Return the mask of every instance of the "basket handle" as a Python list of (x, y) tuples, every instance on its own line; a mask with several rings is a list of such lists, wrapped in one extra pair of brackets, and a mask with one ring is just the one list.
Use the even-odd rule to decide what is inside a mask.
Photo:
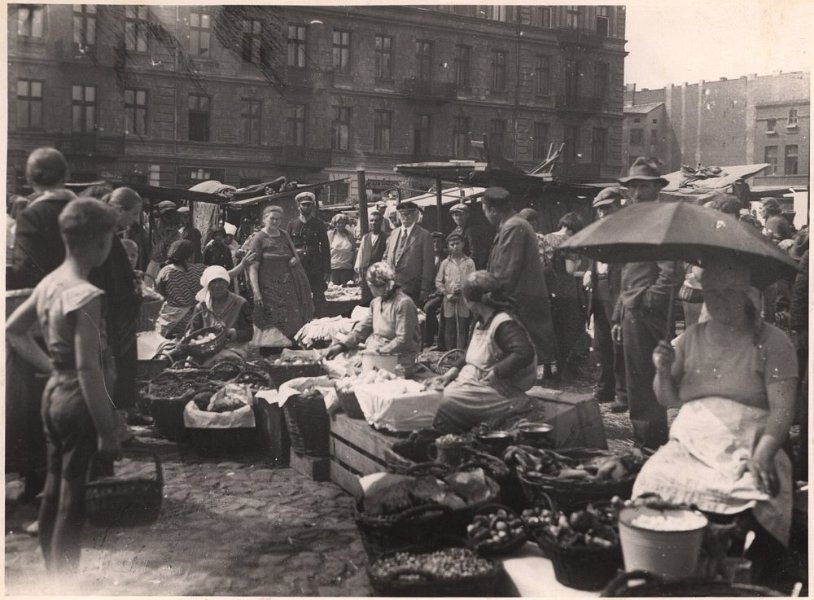
[(445, 476), (449, 474), (451, 470), (449, 466), (443, 463), (429, 462), (413, 464), (402, 472), (405, 475), (413, 476), (430, 475)]
[(399, 513), (398, 517), (398, 521), (406, 520), (418, 516), (422, 516), (426, 514), (431, 514), (434, 512), (440, 512), (442, 517), (452, 512), (449, 506), (438, 504), (425, 504), (423, 505), (416, 506)]
[(636, 570), (629, 572), (620, 572), (604, 589), (599, 596), (604, 597), (622, 597), (618, 595), (624, 591), (629, 581), (634, 580), (644, 580), (649, 583), (661, 583), (663, 580), (658, 576), (647, 571), (641, 570)]
[(410, 567), (402, 567), (389, 573), (383, 578), (386, 583), (391, 583), (403, 576), (413, 575), (421, 577), (424, 581), (433, 582), (437, 580), (437, 577), (431, 573)]
[[(155, 479), (159, 484), (163, 486), (163, 468), (162, 463), (158, 454), (149, 448), (133, 447), (128, 447), (125, 454), (130, 455), (150, 455), (153, 459), (156, 475)], [(86, 482), (92, 482), (91, 476), (97, 455), (95, 453), (93, 458), (90, 462), (86, 474)]]

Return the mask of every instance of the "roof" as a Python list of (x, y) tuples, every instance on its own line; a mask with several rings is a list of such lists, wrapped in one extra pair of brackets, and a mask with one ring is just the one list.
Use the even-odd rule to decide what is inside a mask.
[[(486, 189), (482, 187), (454, 187), (442, 190), (442, 205), (448, 205), (458, 203), (465, 199), (473, 198), (481, 196)], [(421, 208), (436, 206), (437, 193), (433, 191), (406, 199), (413, 202)]]
[(721, 176), (717, 177), (711, 177), (692, 181), (689, 185), (681, 186), (685, 181), (685, 174), (681, 171), (677, 171), (663, 176), (669, 183), (662, 191), (669, 192), (681, 189), (685, 191), (689, 189), (695, 190), (699, 193), (704, 193), (716, 189), (722, 189), (740, 180), (746, 179), (755, 175), (769, 166), (766, 162), (757, 164), (724, 166), (720, 167), (722, 171)]
[(257, 205), (263, 202), (283, 200), (291, 198), (304, 191), (313, 191), (324, 187), (343, 183), (347, 178), (319, 182), (310, 184), (300, 185), (296, 188), (269, 195), (261, 195), (256, 197), (237, 200), (232, 200), (228, 205), (233, 208), (240, 208)]
[(626, 114), (647, 114), (651, 112), (657, 108), (664, 105), (664, 102), (654, 102), (650, 103), (646, 103), (631, 105), (625, 105), (623, 108), (623, 112)]

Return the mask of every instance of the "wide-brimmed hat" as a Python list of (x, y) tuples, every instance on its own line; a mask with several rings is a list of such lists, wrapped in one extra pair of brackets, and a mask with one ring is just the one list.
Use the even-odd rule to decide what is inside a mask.
[(620, 203), (625, 197), (624, 190), (619, 187), (613, 186), (602, 189), (592, 202), (592, 208), (596, 208), (610, 205), (616, 203)]
[(660, 169), (656, 161), (642, 157), (639, 157), (630, 167), (628, 176), (617, 180), (625, 187), (629, 182), (637, 180), (646, 181), (654, 181), (660, 183), (662, 188), (668, 185), (669, 181), (662, 176)]
[(449, 209), (450, 214), (459, 213), (469, 214), (470, 210), (468, 206), (462, 203), (458, 203), (454, 205)]

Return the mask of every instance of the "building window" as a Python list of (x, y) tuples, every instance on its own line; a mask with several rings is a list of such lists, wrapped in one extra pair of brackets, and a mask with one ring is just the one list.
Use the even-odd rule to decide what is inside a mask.
[(207, 13), (196, 11), (192, 11), (190, 15), (190, 49), (193, 57), (206, 57), (210, 56), (211, 50), (211, 42), (212, 25), (211, 16)]
[(630, 145), (642, 145), (644, 142), (644, 136), (643, 129), (639, 128), (631, 128), (630, 131)]
[(306, 106), (303, 104), (290, 104), (287, 109), (287, 140), (290, 145), (302, 147), (306, 146)]
[(391, 144), (392, 112), (384, 110), (376, 110), (374, 113), (374, 150), (388, 152), (391, 148)]
[(489, 144), (490, 154), (494, 156), (504, 156), (504, 151), (506, 128), (506, 121), (502, 119), (492, 119), (490, 123)]
[(543, 161), (548, 157), (549, 135), (549, 124), (545, 122), (535, 122), (533, 132), (533, 160)]
[(455, 75), (455, 80), (456, 86), (460, 89), (469, 89), (471, 84), (470, 82), (471, 64), (471, 47), (463, 45), (456, 45), (456, 52), (454, 61)]
[(143, 89), (125, 89), (124, 94), (125, 116), (125, 133), (133, 134), (142, 136), (147, 134), (147, 91)]
[(595, 82), (594, 86), (597, 99), (604, 101), (608, 99), (608, 95), (610, 84), (610, 68), (609, 63), (602, 61), (597, 61), (595, 64)]
[(432, 65), (433, 44), (431, 41), (421, 40), (416, 40), (416, 51), (418, 66), (418, 73), (417, 73), (419, 81), (430, 81), (432, 78)]
[(17, 8), (17, 35), (23, 37), (38, 38), (42, 38), (44, 34), (44, 7), (35, 5), (23, 5)]
[(97, 5), (84, 4), (82, 5), (73, 5), (73, 40), (76, 45), (87, 47), (96, 45), (96, 27)]
[(610, 29), (610, 22), (609, 9), (606, 5), (597, 7), (596, 24), (596, 34), (602, 37), (609, 37)]
[(244, 144), (257, 145), (261, 144), (261, 127), (262, 101), (257, 99), (244, 99), (241, 100), (241, 112), (242, 140)]
[(204, 95), (190, 94), (188, 100), (188, 139), (191, 141), (198, 141), (207, 142), (210, 138), (210, 117), (211, 101), (209, 96)]
[(390, 36), (377, 35), (375, 38), (375, 61), (376, 79), (381, 80), (392, 80), (392, 44), (393, 38)]
[(414, 136), (414, 153), (416, 158), (421, 159), (429, 158), (431, 146), (431, 119), (430, 115), (424, 114), (420, 114), (416, 116)]
[(350, 31), (333, 30), (333, 68), (335, 72), (346, 74), (350, 72)]
[(149, 8), (145, 6), (125, 6), (125, 46), (128, 51), (144, 53), (148, 51), (147, 34), (147, 28), (149, 13)]
[(160, 186), (161, 182), (160, 173), (160, 165), (156, 164), (150, 164), (149, 167), (149, 178), (148, 182), (150, 186), (154, 186), (155, 187)]
[(777, 174), (778, 156), (778, 146), (766, 146), (764, 149), (764, 162), (769, 164), (769, 166), (764, 173), (767, 175), (773, 175)]
[(492, 91), (497, 92), (506, 92), (506, 52), (502, 51), (492, 51)]
[(332, 148), (336, 150), (348, 150), (349, 146), (351, 119), (351, 107), (336, 106), (334, 109), (333, 132)]
[(17, 79), (17, 129), (42, 129), (43, 102), (43, 82), (34, 80)]
[(95, 130), (96, 126), (96, 86), (72, 85), (72, 131), (77, 132), (91, 132)]
[(777, 133), (776, 132), (776, 119), (767, 119), (766, 124), (766, 133), (771, 134)]
[(565, 90), (566, 102), (570, 105), (577, 101), (580, 93), (581, 65), (579, 61), (573, 60), (566, 60), (565, 83)]
[(190, 186), (205, 181), (212, 180), (223, 181), (225, 177), (225, 170), (216, 168), (180, 167), (177, 172), (176, 181), (178, 185)]
[(470, 121), (469, 117), (464, 117), (460, 116), (454, 118), (453, 127), (453, 156), (456, 158), (465, 158), (469, 156), (470, 148)]
[(787, 128), (794, 128), (798, 127), (798, 110), (795, 108), (790, 108), (788, 113)]
[(579, 155), (579, 127), (572, 125), (564, 127), (564, 147), (565, 163), (572, 164), (576, 163)]
[(536, 57), (535, 76), (535, 91), (537, 96), (546, 96), (551, 94), (551, 56), (539, 55)]
[(537, 7), (536, 10), (537, 15), (536, 24), (544, 28), (551, 28), (552, 24), (551, 18), (552, 16), (552, 11), (551, 7)]
[(247, 63), (260, 64), (263, 62), (263, 21), (256, 19), (244, 19), (242, 22), (242, 29), (241, 52), (242, 60)]
[(650, 145), (654, 147), (658, 145), (659, 139), (658, 129), (651, 129), (650, 136)]
[(798, 145), (787, 145), (785, 148), (785, 158), (784, 173), (787, 175), (798, 175)]
[(566, 27), (572, 29), (578, 29), (579, 27), (580, 8), (578, 6), (570, 5), (566, 7)]
[(607, 129), (603, 128), (593, 128), (592, 135), (591, 160), (592, 163), (600, 165), (606, 163), (607, 149)]
[(306, 27), (302, 25), (289, 25), (288, 28), (287, 65), (293, 67), (299, 67), (301, 68), (306, 66), (306, 52), (307, 46)]

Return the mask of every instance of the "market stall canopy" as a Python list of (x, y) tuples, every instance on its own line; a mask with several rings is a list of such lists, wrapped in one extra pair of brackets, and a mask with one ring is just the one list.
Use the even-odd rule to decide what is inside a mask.
[(201, 191), (190, 189), (190, 190), (147, 185), (132, 183), (126, 185), (137, 192), (146, 201), (152, 204), (165, 200), (171, 200), (177, 202), (187, 201), (208, 203), (213, 204), (222, 204), (228, 200), (228, 198), (220, 194)]
[(314, 191), (326, 186), (334, 185), (344, 183), (347, 178), (330, 180), (309, 184), (298, 185), (298, 187), (273, 194), (264, 194), (259, 196), (237, 200), (233, 200), (228, 205), (233, 208), (242, 208), (257, 205), (266, 202), (289, 199), (293, 199), (298, 194), (305, 191)]
[[(480, 198), (486, 189), (482, 187), (454, 187), (442, 190), (442, 205), (445, 206), (458, 203), (471, 198)], [(436, 206), (437, 196), (436, 192), (432, 191), (418, 196), (410, 197), (409, 201), (413, 202), (421, 208), (432, 207)]]
[(672, 260), (701, 264), (712, 258), (725, 258), (745, 264), (751, 269), (753, 285), (762, 288), (781, 278), (793, 278), (798, 271), (798, 266), (794, 261), (754, 229), (739, 222), (732, 216), (685, 202), (646, 202), (629, 206), (584, 228), (561, 245), (561, 250), (570, 250), (604, 262), (630, 262)]
[[(770, 165), (766, 163), (738, 165), (719, 167), (709, 167), (698, 169), (687, 168), (665, 175), (663, 177), (669, 181), (668, 185), (663, 188), (661, 192), (703, 193), (718, 189), (722, 189), (759, 173)], [(714, 173), (714, 169), (719, 169), (720, 173)]]

